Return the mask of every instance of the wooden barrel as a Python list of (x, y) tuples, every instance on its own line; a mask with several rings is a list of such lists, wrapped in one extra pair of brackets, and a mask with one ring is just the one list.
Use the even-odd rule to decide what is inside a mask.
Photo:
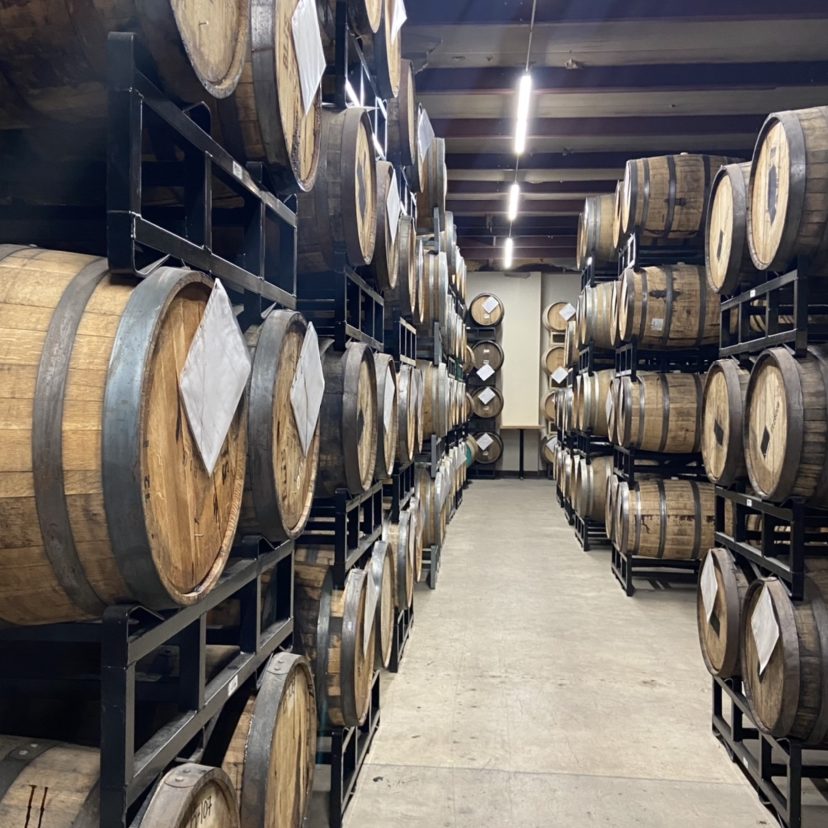
[(397, 382), (398, 378), (393, 358), (389, 354), (373, 354), (376, 378), (377, 422), (377, 447), (374, 476), (377, 481), (387, 479), (392, 475), (397, 452), (398, 440), (398, 410), (399, 406)]
[(565, 368), (574, 367), (578, 362), (578, 328), (577, 319), (573, 318), (568, 321), (566, 329), (564, 351), (565, 349)]
[[(389, 215), (387, 207), (390, 190), (398, 186), (393, 165), (385, 161), (377, 162), (376, 236), (374, 256), (369, 269), (380, 291), (394, 290), (398, 283), (399, 254), (398, 239), (399, 215), (395, 218)], [(392, 230), (391, 224), (392, 218), (398, 225)]]
[(559, 389), (552, 389), (544, 395), (541, 407), (542, 417), (551, 425), (559, 425), (557, 413)]
[(485, 386), (475, 390), (472, 396), (473, 412), (474, 416), (483, 419), (497, 418), (502, 411), (504, 402), (502, 394), (497, 388), (490, 386)]
[(687, 348), (718, 343), (720, 334), (720, 304), (717, 296), (708, 287), (703, 268), (698, 265), (676, 265), (648, 267), (637, 269), (627, 268), (621, 276), (618, 321), (620, 338), (626, 342), (636, 339), (639, 345), (654, 348)]
[(729, 295), (755, 283), (760, 277), (752, 261), (748, 244), (748, 197), (751, 163), (725, 165), (720, 169), (713, 181), (710, 199), (710, 208), (707, 216), (705, 238), (705, 256), (707, 283), (715, 293)]
[[(476, 462), (482, 465), (491, 465), (497, 463), (501, 457), (503, 452), (503, 443), (499, 434), (494, 432), (487, 431), (474, 434), (477, 445)], [(484, 440), (484, 435), (492, 441)]]
[(308, 658), (313, 669), (320, 725), (328, 724), (337, 727), (351, 727), (363, 723), (368, 713), (376, 650), (374, 617), (365, 615), (368, 596), (368, 579), (365, 571), (355, 567), (348, 571), (343, 590), (333, 588), (332, 569), (334, 553), (331, 547), (298, 547), (295, 554), (294, 592), (296, 634), (293, 641), (296, 651)]
[(801, 498), (815, 506), (828, 506), (828, 430), (825, 425), (828, 418), (828, 349), (824, 346), (811, 346), (804, 358), (796, 359), (786, 348), (778, 347), (764, 351), (754, 365), (747, 388), (743, 429), (747, 471), (752, 486), (759, 496), (772, 501), (781, 502), (791, 497)]
[(418, 290), (421, 274), (423, 251), (417, 240), (415, 222), (413, 217), (401, 212), (399, 219), (397, 233), (398, 267), (396, 285), (396, 296), (400, 304), (401, 313), (417, 322)]
[(388, 140), (388, 158), (397, 165), (410, 166), (417, 162), (417, 111), (416, 88), (413, 67), (411, 60), (401, 60), (401, 66), (399, 95), (388, 101), (387, 108)]
[(614, 347), (611, 329), (612, 309), (616, 299), (616, 281), (599, 283), (593, 287), (587, 286), (581, 294), (582, 300), (579, 301), (579, 313), (578, 320), (580, 345), (588, 345), (591, 340), (597, 348), (610, 349)]
[(613, 475), (613, 457), (593, 457), (589, 463), (583, 462), (580, 468), (576, 498), (576, 510), (581, 517), (601, 523), (605, 520), (605, 516), (608, 478)]
[(356, 495), (368, 490), (373, 482), (376, 461), (378, 424), (377, 381), (372, 352), (364, 344), (353, 342), (348, 344), (344, 352), (335, 351), (330, 340), (323, 344), (322, 360), (325, 385), (319, 417), (321, 434), (319, 465), (316, 496), (331, 497), (340, 487)]
[(416, 418), (416, 402), (414, 398), (413, 375), (413, 367), (401, 363), (398, 378), (398, 400), (397, 404), (398, 420), (396, 457), (400, 464), (408, 464), (414, 459), (417, 423)]
[(471, 302), (469, 306), (469, 315), (475, 325), (482, 327), (487, 327), (498, 326), (502, 322), (504, 314), (504, 306), (500, 299), (493, 294), (489, 293), (480, 293)]
[(407, 509), (401, 510), (398, 524), (386, 519), (383, 525), (382, 538), (390, 551), (392, 563), (392, 581), (394, 605), (398, 611), (412, 606), (417, 563), (417, 547), (416, 526), (413, 522), (414, 513), (419, 510), (419, 503), (417, 510)]
[[(196, 825), (208, 828), (241, 828), (254, 823), (240, 822), (239, 803), (231, 781), (223, 769), (190, 763), (186, 763), (175, 767), (166, 773), (153, 790), (140, 821), (141, 828), (189, 828)], [(69, 826), (94, 824), (82, 822), (60, 823)]]
[(423, 277), (419, 294), (422, 306), (422, 321), (419, 328), (425, 336), (433, 336), (433, 323), (440, 320), (445, 313), (446, 307), (445, 298), (448, 294), (448, 268), (445, 253), (433, 253), (429, 252), (424, 254), (424, 262)]
[(618, 548), (624, 554), (667, 559), (696, 560), (714, 544), (714, 487), (708, 483), (680, 480), (651, 479), (638, 481), (633, 487), (620, 486), (618, 494), (619, 506), (615, 531)]
[(418, 367), (412, 370), (412, 388), (414, 392), (412, 397), (415, 402), (415, 417), (416, 423), (415, 452), (419, 453), (422, 449), (424, 433), (424, 415), (423, 417), (425, 391), (423, 371)]
[(703, 407), (701, 448), (705, 469), (711, 482), (724, 486), (730, 486), (736, 481), (744, 478), (747, 473), (745, 462), (743, 438), (743, 414), (750, 371), (740, 367), (738, 361), (731, 359), (723, 359), (713, 363), (708, 372), (703, 393)]
[(626, 376), (620, 379), (616, 416), (617, 436), (621, 445), (628, 448), (671, 453), (691, 453), (700, 451), (701, 435), (701, 418), (703, 374), (653, 373), (638, 374), (637, 382)]
[[(806, 746), (825, 747), (828, 743), (828, 607), (825, 602), (828, 595), (828, 561), (823, 558), (811, 558), (806, 563), (805, 593), (802, 601), (793, 602), (784, 584), (776, 578), (758, 579), (749, 586), (744, 603), (744, 619), (741, 629), (741, 661), (743, 682), (752, 713), (758, 727), (776, 738), (791, 739)], [(762, 672), (753, 627), (764, 628), (776, 624), (778, 639)]]
[(616, 526), (615, 516), (620, 480), (611, 469), (607, 477), (605, 498), (604, 521), (606, 534), (611, 543), (615, 546)]
[(394, 571), (393, 548), (386, 542), (381, 540), (374, 543), (372, 550), (370, 563), (366, 570), (372, 581), (372, 588), (376, 597), (376, 604), (374, 625), (376, 629), (376, 661), (384, 668), (389, 668), (396, 629), (396, 619), (394, 585)]
[(608, 420), (608, 402), (611, 384), (615, 374), (613, 369), (599, 370), (593, 374), (579, 375), (578, 379), (582, 379), (581, 392), (582, 430), (591, 432), (595, 435), (609, 437)]
[[(347, 0), (346, 5), (348, 20), (351, 29), (356, 35), (368, 37), (378, 32), (381, 24), (384, 7), (384, 0)], [(316, 0), (317, 13), (321, 32), (329, 64), (334, 62), (334, 52), (336, 32), (336, 14), (337, 0)]]
[(696, 240), (704, 230), (711, 183), (719, 167), (732, 162), (729, 158), (717, 156), (682, 154), (637, 159), (626, 161), (621, 219), (621, 231), (626, 234), (635, 230), (642, 236), (678, 240)]
[(417, 364), (423, 376), (423, 428), (425, 434), (444, 437), (448, 432), (449, 404), (448, 375), (445, 363), (435, 366), (426, 360), (418, 360)]
[(617, 251), (620, 249), (622, 241), (622, 220), (623, 202), (624, 182), (618, 180), (614, 194), (613, 209), (612, 234), (612, 243), (613, 249)]
[(578, 270), (586, 269), (589, 259), (596, 268), (614, 261), (616, 248), (613, 243), (613, 224), (615, 209), (615, 198), (613, 193), (604, 195), (588, 196), (585, 200), (584, 209), (579, 216), (576, 264)]
[(401, 58), (402, 48), (401, 28), (394, 28), (394, 17), (398, 4), (397, 0), (382, 0), (383, 9), (382, 20), (378, 30), (372, 37), (363, 38), (362, 42), (366, 56), (371, 66), (381, 96), (388, 99), (397, 98), (401, 90), (402, 62)]
[(414, 538), (415, 561), (414, 578), (416, 584), (422, 580), (424, 564), (424, 550), (425, 546), (424, 535), (425, 530), (423, 513), (420, 498), (415, 496), (412, 500), (408, 510), (410, 514), (410, 531)]
[(756, 142), (751, 169), (749, 197), (750, 203), (748, 233), (749, 250), (754, 264), (759, 270), (783, 271), (789, 268), (796, 256), (806, 256), (823, 265), (828, 257), (828, 177), (825, 171), (825, 156), (828, 151), (828, 106), (773, 113), (766, 120)]
[(477, 370), (482, 369), (485, 365), (489, 365), (494, 371), (498, 371), (502, 367), (504, 360), (504, 353), (502, 347), (495, 340), (482, 340), (471, 346), (472, 358), (472, 367)]
[[(211, 474), (203, 462), (179, 392), (179, 378), (213, 290), (210, 279), (192, 271), (162, 266), (140, 282), (111, 276), (103, 258), (0, 244), (0, 373), (4, 378), (5, 397), (0, 399), (0, 419), (10, 425), (0, 435), (0, 580), (9, 587), (0, 596), (0, 623), (35, 624), (99, 617), (107, 605), (135, 601), (157, 609), (195, 603), (210, 591), (223, 571), (239, 519), (246, 464), (245, 401), (239, 404)], [(239, 332), (238, 346), (244, 354), (244, 343)]]
[(418, 228), (423, 231), (433, 231), (434, 227), (433, 216), (434, 209), (438, 209), (441, 222), (445, 219), (448, 175), (446, 164), (446, 151), (445, 140), (441, 138), (434, 138), (428, 151), (421, 163), (420, 174), (421, 192), (417, 193), (416, 199), (417, 205), (417, 220)]
[(543, 313), (542, 322), (545, 329), (553, 333), (564, 333), (566, 330), (567, 322), (571, 318), (572, 308), (571, 304), (567, 302), (556, 302), (547, 306)]
[(571, 502), (574, 465), (574, 458), (570, 452), (565, 451), (563, 457), (560, 478), (561, 483), (560, 488), (565, 499)]
[(262, 324), (248, 330), (246, 335), (253, 357), (252, 369), (248, 392), (248, 464), (239, 527), (241, 534), (259, 534), (274, 542), (297, 538), (307, 523), (314, 495), (319, 459), (320, 430), (319, 421), (307, 453), (303, 452), (290, 397), (307, 329), (305, 319), (297, 312), (273, 310)]
[(711, 585), (715, 580), (715, 592), (706, 599), (712, 602), (709, 613), (704, 599), (701, 585), (697, 591), (697, 623), (700, 646), (704, 662), (710, 674), (725, 679), (741, 675), (740, 650), (740, 640), (745, 596), (749, 585), (749, 580), (730, 551), (723, 548), (713, 547), (707, 553), (700, 578), (700, 584), (706, 583), (709, 577)]
[(420, 513), (423, 529), (423, 543), (425, 547), (431, 547), (442, 542), (440, 515), (441, 507), (441, 493), (438, 485), (440, 481), (436, 476), (433, 480), (428, 467), (417, 466), (417, 500), (420, 507)]
[(250, 33), (251, 45), (235, 94), (221, 101), (218, 107), (223, 143), (235, 158), (252, 162), (262, 162), (267, 166), (275, 187), (286, 192), (309, 191), (313, 188), (318, 170), (321, 144), (322, 90), (318, 89), (313, 105), (306, 112), (299, 79), (299, 56), (294, 40), (292, 22), (299, 0), (275, 3), (271, 0), (247, 0), (250, 4)]
[(42, 124), (44, 117), (74, 122), (104, 119), (107, 111), (107, 33), (134, 31), (151, 56), (165, 91), (190, 103), (212, 97), (223, 98), (233, 93), (239, 81), (249, 44), (249, 0), (228, 0), (220, 5), (209, 2), (147, 4), (138, 0), (79, 7), (68, 0), (33, 0), (29, 3), (0, 4), (0, 62), (12, 96), (0, 106), (0, 129)]
[(620, 305), (622, 296), (620, 280), (616, 284), (613, 303), (610, 309), (610, 320), (609, 324), (610, 332), (610, 339), (613, 348), (618, 348), (623, 342), (620, 329)]
[(546, 466), (553, 467), (557, 456), (558, 442), (557, 436), (551, 431), (541, 435), (540, 453), (542, 461)]
[(337, 113), (324, 109), (322, 114), (320, 157), (317, 181), (311, 193), (299, 193), (297, 215), (298, 270), (305, 273), (324, 272), (338, 267), (337, 250), (343, 249), (348, 263), (355, 267), (369, 264), (374, 256), (377, 230), (377, 169), (370, 122), (366, 109), (353, 107)]
[(566, 378), (560, 372), (565, 372), (565, 345), (557, 344), (552, 344), (545, 351), (542, 360), (543, 371), (556, 383), (561, 386), (564, 383)]
[(269, 660), (258, 684), (258, 690), (247, 702), (229, 744), (221, 766), (232, 782), (240, 804), (241, 828), (270, 825), (277, 826), (302, 826), (311, 797), (315, 765), (317, 722), (317, 707), (312, 674), (308, 660), (303, 656), (291, 653), (277, 653)]

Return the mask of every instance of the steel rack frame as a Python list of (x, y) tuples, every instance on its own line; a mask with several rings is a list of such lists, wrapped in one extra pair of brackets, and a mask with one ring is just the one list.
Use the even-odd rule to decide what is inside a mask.
[(415, 327), (401, 316), (398, 309), (394, 309), (389, 321), (386, 307), (386, 326), (384, 332), (385, 353), (391, 354), (398, 368), (402, 363), (413, 367), (416, 366), (417, 350), (417, 332)]
[(417, 358), (423, 360), (429, 360), (435, 366), (440, 365), (443, 360), (443, 352), (441, 326), (439, 322), (435, 320), (432, 324), (431, 329), (431, 335), (425, 334), (419, 329), (417, 333), (416, 346), (417, 347), (416, 354)]
[[(87, 698), (100, 694), (101, 712), (101, 734), (100, 823), (103, 828), (126, 828), (141, 798), (170, 765), (182, 760), (199, 761), (225, 704), (263, 665), (278, 648), (289, 643), (293, 632), (293, 541), (275, 547), (258, 538), (244, 538), (215, 588), (196, 605), (159, 614), (137, 605), (109, 606), (100, 621), (0, 629), (0, 642), (59, 643), (62, 647), (89, 646), (100, 647), (100, 678), (77, 678), (77, 691)], [(206, 651), (216, 632), (221, 643), (230, 643), (225, 630), (215, 631), (208, 627), (208, 613), (227, 600), (239, 601), (239, 623), (231, 637), (241, 651), (213, 678), (206, 677)], [(136, 745), (136, 703), (145, 699), (177, 704), (180, 712), (173, 720), (155, 730), (143, 744)], [(166, 645), (180, 647), (178, 676), (144, 682), (137, 663)], [(0, 689), (22, 680), (27, 693), (36, 694), (38, 688), (47, 689), (58, 679), (50, 669), (26, 682), (20, 671), (0, 676)], [(262, 576), (273, 572), (268, 594), (271, 601), (265, 627), (263, 620)], [(70, 687), (75, 677), (67, 676), (59, 686)]]
[[(715, 736), (722, 744), (730, 757), (757, 792), (761, 803), (767, 807), (785, 828), (803, 828), (802, 780), (828, 780), (828, 751), (805, 749), (798, 743), (787, 740), (778, 740), (760, 731), (755, 725), (740, 679), (724, 680), (713, 676), (712, 730)], [(774, 779), (783, 779), (781, 787)]]
[(388, 669), (392, 673), (398, 673), (411, 631), (414, 619), (414, 607), (412, 601), (412, 606), (398, 611), (396, 616), (394, 638), (392, 644), (391, 658)]
[(431, 591), (436, 589), (441, 563), (441, 557), (442, 549), (441, 545), (433, 545), (424, 548), (423, 555), (423, 567), (426, 575), (425, 582)]
[(350, 267), (344, 266), (340, 269), (300, 279), (298, 308), (315, 327), (321, 336), (333, 337), (336, 350), (344, 350), (348, 341), (359, 341), (378, 351), (382, 351), (384, 346), (384, 304), (382, 296), (374, 290)]
[(399, 523), (400, 513), (409, 505), (415, 489), (415, 462), (399, 465), (395, 469), (390, 480), (383, 482), (383, 494), (386, 502), (390, 501), (390, 507), (387, 511), (391, 523)]
[(616, 281), (618, 277), (617, 266), (612, 264), (599, 267), (595, 266), (591, 257), (588, 257), (587, 266), (581, 271), (581, 290), (587, 287), (593, 287), (598, 284), (604, 282)]
[(596, 347), (593, 340), (590, 340), (588, 344), (579, 350), (578, 364), (577, 368), (579, 374), (594, 374), (596, 371), (604, 369), (611, 369), (615, 367), (615, 356), (614, 352), (610, 350), (602, 349)]
[(634, 579), (648, 580), (656, 588), (674, 585), (696, 585), (700, 562), (696, 560), (680, 560), (629, 555), (622, 552), (613, 544), (612, 548), (611, 565), (612, 572), (624, 590), (626, 595), (630, 597), (635, 594)]
[(321, 766), (328, 766), (330, 773), (330, 791), (314, 792), (314, 797), (327, 798), (327, 815), (329, 828), (342, 828), (346, 811), (353, 798), (364, 763), (380, 723), (380, 675), (378, 670), (373, 678), (369, 708), (365, 723), (357, 727), (322, 730), (317, 739), (317, 777)]
[(613, 464), (616, 475), (630, 484), (634, 484), (636, 475), (657, 473), (664, 478), (676, 478), (694, 480), (707, 479), (700, 453), (677, 454), (643, 451), (638, 449), (621, 447), (616, 445), (613, 449)]
[(613, 444), (609, 442), (608, 438), (598, 435), (594, 435), (590, 432), (585, 432), (577, 431), (573, 432), (574, 440), (573, 452), (585, 458), (589, 461), (593, 457), (612, 455), (614, 450)]
[(428, 466), (430, 475), (432, 479), (436, 479), (438, 464), (446, 452), (448, 436), (441, 437), (431, 434), (424, 441), (422, 450), (415, 459), (417, 464)]
[(381, 536), (383, 517), (383, 482), (377, 482), (365, 493), (354, 497), (345, 489), (337, 490), (332, 498), (318, 498), (313, 501), (310, 518), (299, 542), (303, 545), (328, 545), (334, 548), (333, 578), (335, 587), (342, 589), (349, 571), (370, 549)]
[(682, 244), (678, 242), (672, 242), (668, 244), (653, 244), (654, 239), (641, 238), (637, 232), (632, 232), (623, 240), (619, 251), (617, 276), (620, 277), (627, 268), (637, 268), (649, 266), (677, 264), (679, 263), (705, 265), (705, 255), (703, 235), (697, 240)]
[[(801, 258), (794, 270), (772, 278), (738, 295), (723, 301), (720, 334), (720, 352), (722, 357), (746, 355), (784, 344), (798, 355), (804, 355), (809, 343), (828, 342), (828, 325), (824, 321), (828, 316), (828, 291), (819, 278), (809, 278), (809, 263)], [(761, 331), (752, 330), (751, 323), (757, 319), (761, 320)]]
[(615, 374), (620, 377), (628, 376), (635, 380), (639, 371), (677, 372), (704, 373), (719, 357), (719, 349), (717, 345), (699, 347), (691, 349), (675, 349), (647, 350), (639, 348), (637, 338), (618, 347), (615, 352)]
[(581, 546), (583, 551), (591, 551), (593, 547), (610, 548), (611, 544), (606, 534), (606, 528), (604, 523), (590, 518), (585, 518), (573, 512), (575, 535)]

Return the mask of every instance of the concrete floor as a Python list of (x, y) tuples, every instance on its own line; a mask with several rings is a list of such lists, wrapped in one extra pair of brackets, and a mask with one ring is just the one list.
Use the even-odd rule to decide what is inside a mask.
[(437, 591), (417, 590), (415, 623), (400, 673), (383, 681), (381, 724), (347, 819), (347, 828), (549, 828), (553, 826), (651, 826), (655, 828), (697, 828), (717, 824), (735, 828), (776, 824), (710, 733), (710, 682), (700, 657), (695, 624), (695, 598), (691, 590), (641, 591), (627, 599), (611, 574), (608, 551), (582, 552), (554, 499), (553, 483), (508, 480), (473, 482), (449, 530)]

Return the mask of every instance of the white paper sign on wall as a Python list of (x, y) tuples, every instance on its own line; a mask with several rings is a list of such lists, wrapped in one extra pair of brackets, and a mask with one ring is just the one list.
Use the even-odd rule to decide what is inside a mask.
[(315, 432), (325, 388), (324, 376), (319, 348), (318, 337), (313, 324), (309, 323), (291, 388), (290, 399), (303, 453), (306, 455), (310, 447)]
[(776, 619), (768, 586), (764, 585), (760, 597), (755, 606), (751, 618), (751, 628), (759, 661), (759, 676), (761, 677), (766, 669), (780, 635), (778, 623)]
[(326, 69), (326, 60), (321, 38), (316, 6), (313, 0), (299, 0), (291, 20), (293, 40), (298, 62), (300, 85), (305, 115), (309, 112), (314, 104), (319, 85)]

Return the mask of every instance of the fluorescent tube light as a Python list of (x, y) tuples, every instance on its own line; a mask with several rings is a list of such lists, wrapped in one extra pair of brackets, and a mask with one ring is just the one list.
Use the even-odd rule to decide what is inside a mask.
[(518, 212), (520, 193), (520, 185), (515, 181), (511, 186), (509, 191), (508, 214), (508, 220), (513, 223), (516, 220)]
[(504, 270), (510, 270), (513, 264), (514, 243), (512, 237), (505, 238), (504, 247), (503, 264)]
[(527, 72), (522, 75), (520, 79), (518, 91), (517, 119), (515, 137), (515, 154), (520, 155), (525, 151), (527, 135), (530, 102), (532, 87), (532, 80), (531, 75)]

